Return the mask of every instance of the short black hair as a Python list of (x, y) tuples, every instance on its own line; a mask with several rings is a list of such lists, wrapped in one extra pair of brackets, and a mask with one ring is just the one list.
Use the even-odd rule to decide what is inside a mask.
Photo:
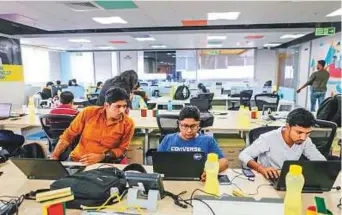
[(97, 82), (97, 85), (95, 86), (99, 87), (104, 83), (101, 81)]
[(56, 82), (57, 85), (60, 85), (61, 83), (60, 79), (59, 81), (58, 79)]
[(313, 114), (307, 110), (303, 108), (299, 108), (295, 109), (288, 114), (286, 121), (289, 125), (290, 127), (294, 126), (298, 126), (306, 128), (308, 128), (314, 125), (315, 123), (315, 118)]
[(46, 83), (46, 87), (53, 86), (55, 84), (51, 81), (50, 81)]
[(319, 60), (318, 63), (319, 64), (324, 68), (326, 64), (325, 60)]
[(180, 121), (185, 119), (186, 118), (191, 118), (195, 120), (196, 121), (200, 121), (200, 113), (199, 109), (195, 106), (187, 106), (183, 108), (180, 113), (179, 118)]
[(61, 93), (60, 96), (60, 102), (63, 104), (68, 104), (72, 102), (73, 102), (74, 98), (74, 96), (72, 92), (68, 91), (65, 91)]
[(118, 101), (124, 100), (128, 102), (129, 100), (129, 96), (125, 89), (117, 87), (113, 87), (108, 90), (105, 95), (105, 102), (109, 103), (110, 104), (114, 103)]

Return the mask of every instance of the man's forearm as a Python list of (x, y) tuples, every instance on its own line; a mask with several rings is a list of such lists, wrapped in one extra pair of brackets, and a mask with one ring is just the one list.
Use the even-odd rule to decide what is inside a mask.
[(227, 158), (221, 158), (219, 161), (219, 172), (221, 172), (227, 169), (229, 166)]
[(259, 172), (259, 169), (263, 167), (263, 166), (259, 164), (255, 161), (254, 160), (250, 160), (247, 164), (247, 166), (254, 170)]
[(51, 155), (53, 156), (51, 157), (59, 157), (65, 150), (65, 149), (71, 144), (67, 142), (62, 140), (59, 140), (56, 146), (56, 147)]

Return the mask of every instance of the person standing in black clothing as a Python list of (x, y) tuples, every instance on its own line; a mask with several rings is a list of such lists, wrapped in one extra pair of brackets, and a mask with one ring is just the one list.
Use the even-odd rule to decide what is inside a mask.
[[(137, 73), (133, 70), (129, 70), (125, 71), (119, 75), (113, 78), (109, 79), (104, 83), (102, 88), (101, 89), (99, 97), (97, 101), (97, 105), (102, 106), (104, 105), (106, 92), (111, 88), (115, 87), (119, 87), (125, 89), (125, 90), (130, 96), (132, 99), (132, 93), (133, 91), (136, 87), (138, 83), (138, 77)], [(129, 107), (131, 106), (129, 101), (128, 103)]]

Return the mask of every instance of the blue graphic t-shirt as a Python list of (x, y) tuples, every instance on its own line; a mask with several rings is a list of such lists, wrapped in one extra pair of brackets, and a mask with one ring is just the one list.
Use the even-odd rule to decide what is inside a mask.
[(215, 153), (218, 155), (219, 159), (224, 158), (224, 155), (222, 151), (219, 147), (216, 141), (213, 137), (206, 135), (199, 135), (195, 138), (190, 140), (184, 140), (180, 138), (178, 133), (173, 133), (175, 134), (170, 134), (165, 137), (162, 142), (158, 147), (158, 151), (165, 152), (169, 151), (176, 152), (204, 152), (206, 155), (210, 153)]

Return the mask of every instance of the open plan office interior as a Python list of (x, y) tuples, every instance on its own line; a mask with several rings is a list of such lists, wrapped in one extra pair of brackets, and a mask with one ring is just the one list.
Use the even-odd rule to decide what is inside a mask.
[[(327, 163), (302, 163), (305, 180), (304, 191), (308, 182), (324, 184), (328, 189), (301, 195), (302, 214), (341, 214), (341, 177), (340, 172), (341, 148), (341, 22), (342, 10), (340, 1), (147, 1), (140, 0), (57, 1), (0, 1), (0, 215), (13, 200), (20, 214), (93, 214), (121, 212), (129, 214), (229, 214), (268, 214), (272, 215), (283, 214), (287, 204), (284, 190), (273, 188), (258, 169), (242, 163), (240, 154), (264, 133), (288, 126), (289, 113), (297, 109), (305, 109), (317, 119), (317, 124), (313, 125), (310, 138), (325, 158)], [(101, 95), (108, 96), (103, 90), (109, 82), (132, 69), (136, 74), (139, 85), (130, 90), (126, 114), (134, 123), (134, 134), (123, 150), (124, 159), (115, 164), (95, 164), (86, 167), (94, 171), (100, 167), (122, 169), (129, 164), (141, 164), (146, 170), (145, 175), (126, 174), (128, 190), (111, 191), (106, 200), (94, 205), (94, 211), (72, 207), (79, 194), (74, 190), (61, 192), (58, 198), (68, 196), (65, 202), (54, 199), (55, 204), (42, 203), (20, 197), (30, 191), (61, 188), (58, 183), (50, 184), (71, 176), (61, 161), (76, 161), (67, 156), (50, 167), (66, 174), (52, 179), (47, 173), (40, 186), (32, 175), (41, 175), (40, 171), (24, 172), (20, 166), (30, 166), (19, 159), (35, 159), (22, 151), (26, 144), (39, 144), (42, 148), (42, 159), (51, 161), (60, 136), (77, 118), (85, 110), (98, 107)], [(180, 132), (183, 125), (179, 117), (184, 109), (195, 106), (199, 109), (200, 116), (198, 136), (205, 135), (213, 139), (226, 158), (229, 167), (219, 174), (227, 175), (229, 181), (220, 183), (219, 195), (207, 194), (205, 183), (198, 180), (163, 180), (164, 174), (157, 174), (155, 161), (162, 142), (167, 134)], [(52, 124), (61, 118), (48, 118), (54, 108), (61, 104), (61, 94), (73, 94), (72, 104), (77, 117), (65, 118), (67, 125), (51, 133)], [(306, 176), (320, 176), (310, 171), (314, 168), (338, 168), (338, 172), (309, 181)], [(160, 162), (174, 170), (183, 166), (181, 161), (188, 162), (185, 155), (172, 165), (165, 154)], [(195, 148), (179, 148), (193, 155), (193, 159), (204, 156), (202, 171), (208, 155)], [(144, 198), (139, 200), (132, 191), (136, 187), (145, 189)], [(325, 71), (329, 76), (318, 84), (318, 72)], [(319, 201), (325, 201), (326, 211), (318, 213)], [(47, 162), (35, 163), (44, 171), (48, 171)], [(282, 170), (289, 171), (291, 161), (285, 161)], [(254, 177), (247, 177), (244, 168), (251, 168)], [(18, 149), (12, 148), (14, 139), (22, 143)], [(286, 174), (279, 174), (285, 187)], [(100, 137), (96, 137), (99, 145), (104, 144)], [(80, 142), (90, 138), (81, 136)], [(5, 138), (10, 132), (11, 138)], [(5, 148), (7, 154), (1, 154)]]

